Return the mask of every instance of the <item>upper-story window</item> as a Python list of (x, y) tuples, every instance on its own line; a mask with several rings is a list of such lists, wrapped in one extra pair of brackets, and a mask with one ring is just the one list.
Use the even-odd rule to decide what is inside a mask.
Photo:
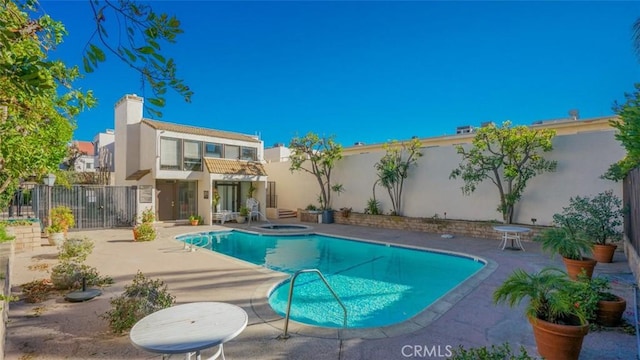
[(161, 150), (160, 159), (160, 168), (164, 170), (181, 170), (182, 157), (181, 148), (182, 148), (180, 139), (170, 138), (161, 138), (160, 143)]
[(231, 145), (225, 145), (224, 152), (224, 158), (229, 159), (239, 159), (240, 157), (240, 148), (239, 146)]
[(240, 159), (242, 160), (255, 161), (257, 160), (257, 150), (256, 148), (248, 147), (242, 147), (241, 150), (241, 155)]
[(214, 143), (206, 143), (205, 146), (205, 155), (206, 157), (217, 158), (222, 158), (223, 156), (223, 146), (222, 144)]
[(202, 171), (202, 142), (196, 141), (192, 141), (184, 140), (184, 151), (183, 166), (183, 170), (188, 171)]
[(174, 138), (160, 138), (160, 169), (165, 170), (202, 171), (202, 142), (196, 141), (192, 141)]

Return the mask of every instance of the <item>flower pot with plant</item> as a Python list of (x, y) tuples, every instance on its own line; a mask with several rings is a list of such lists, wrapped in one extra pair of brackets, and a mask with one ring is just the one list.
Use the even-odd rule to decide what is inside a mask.
[(541, 243), (543, 251), (562, 256), (565, 265), (570, 278), (576, 280), (578, 275), (584, 270), (589, 278), (592, 276), (593, 270), (596, 264), (595, 260), (584, 256), (583, 254), (592, 253), (593, 245), (584, 232), (581, 212), (575, 208), (573, 201), (570, 206), (563, 208), (563, 212), (552, 216), (556, 227), (545, 230), (538, 236), (533, 239)]
[(539, 272), (530, 274), (520, 269), (515, 270), (493, 293), (493, 299), (495, 303), (506, 303), (512, 307), (518, 305), (523, 299), (528, 298), (529, 302), (525, 313), (532, 326), (537, 347), (539, 354), (548, 360), (565, 360), (578, 359), (581, 349), (584, 336), (588, 333), (589, 327), (584, 310), (571, 294), (575, 291), (576, 284), (568, 278), (564, 272), (554, 268), (544, 268)]
[(598, 194), (592, 198), (588, 197), (575, 197), (570, 199), (571, 206), (579, 216), (578, 217), (579, 225), (587, 239), (593, 243), (593, 256), (596, 261), (604, 263), (608, 263), (612, 262), (613, 256), (617, 247), (614, 243), (622, 240), (622, 225), (623, 217), (622, 202), (618, 197), (614, 195), (612, 189)]
[(51, 220), (51, 225), (45, 229), (48, 235), (50, 245), (60, 246), (65, 238), (69, 228), (75, 226), (75, 219), (71, 209), (66, 206), (57, 206), (51, 210), (49, 215)]
[(243, 207), (240, 207), (238, 215), (236, 217), (236, 222), (239, 223), (244, 223), (246, 220), (249, 214), (249, 209), (245, 206), (241, 206)]
[(137, 239), (135, 240), (140, 241), (151, 241), (155, 239), (157, 234), (155, 229), (151, 223), (147, 222), (146, 223), (142, 223), (136, 226)]
[(192, 226), (196, 226), (200, 224), (202, 224), (202, 217), (198, 215), (191, 215), (189, 218), (190, 223)]
[(585, 275), (580, 275), (573, 294), (576, 301), (583, 304), (588, 321), (609, 327), (613, 327), (620, 324), (623, 314), (626, 309), (626, 300), (612, 293), (609, 279), (600, 276), (589, 280)]

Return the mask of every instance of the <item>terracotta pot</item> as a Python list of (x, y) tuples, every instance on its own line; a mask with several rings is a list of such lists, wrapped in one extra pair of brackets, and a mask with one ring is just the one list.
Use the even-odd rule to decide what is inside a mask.
[(577, 280), (577, 276), (582, 272), (582, 269), (584, 269), (588, 278), (591, 278), (593, 273), (594, 268), (597, 263), (595, 260), (588, 258), (583, 257), (582, 260), (576, 260), (565, 258), (563, 256), (563, 261), (567, 270), (568, 276), (573, 280)]
[(609, 327), (617, 326), (620, 322), (623, 314), (626, 309), (626, 302), (624, 298), (618, 297), (618, 299), (610, 301), (608, 300), (604, 300), (598, 301), (597, 305), (596, 316), (596, 322), (601, 325)]
[(191, 220), (190, 222), (192, 226), (197, 226), (199, 221), (197, 220)]
[(569, 360), (578, 359), (581, 349), (584, 336), (586, 336), (589, 330), (588, 324), (584, 325), (564, 325), (551, 323), (540, 319), (532, 318), (528, 318), (533, 328), (534, 335), (536, 342), (538, 353), (547, 360)]
[(611, 244), (607, 244), (603, 245), (599, 244), (594, 244), (593, 249), (593, 257), (597, 262), (606, 263), (611, 263), (616, 249), (618, 245)]
[(138, 237), (138, 232), (136, 228), (133, 228), (133, 235), (134, 241), (137, 241)]

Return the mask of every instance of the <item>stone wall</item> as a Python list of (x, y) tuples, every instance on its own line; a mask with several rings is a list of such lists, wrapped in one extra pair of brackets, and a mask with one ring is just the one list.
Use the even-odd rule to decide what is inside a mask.
[[(492, 228), (503, 224), (499, 223), (476, 221), (455, 220), (436, 218), (423, 218), (385, 215), (373, 215), (351, 212), (346, 218), (342, 211), (335, 211), (334, 216), (334, 221), (339, 224), (343, 224), (364, 226), (413, 231), (419, 231), (440, 234), (449, 234), (453, 235), (492, 239), (490, 238), (500, 239), (500, 234)], [(532, 238), (541, 232), (545, 227), (541, 226), (525, 225), (521, 225), (531, 229), (529, 233), (523, 233), (520, 238), (524, 241), (532, 241)]]

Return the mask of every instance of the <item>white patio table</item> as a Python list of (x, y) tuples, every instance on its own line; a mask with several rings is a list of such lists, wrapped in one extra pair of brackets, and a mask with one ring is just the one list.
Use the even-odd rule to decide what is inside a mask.
[(209, 359), (214, 359), (221, 355), (224, 360), (223, 344), (239, 335), (246, 327), (248, 320), (247, 313), (241, 308), (232, 304), (217, 302), (197, 302), (174, 306), (158, 311), (143, 318), (134, 325), (130, 332), (130, 339), (134, 346), (146, 351), (163, 354), (163, 360), (165, 355), (176, 354), (185, 354), (188, 360), (194, 354), (197, 360), (201, 360), (201, 350), (219, 346), (218, 351)]
[[(507, 240), (511, 240), (511, 249), (519, 249), (525, 251), (524, 247), (521, 242), (520, 234), (525, 233), (530, 231), (531, 229), (525, 227), (515, 226), (496, 226), (492, 228), (502, 234), (502, 240), (500, 244), (502, 250), (504, 250), (507, 244)], [(513, 244), (515, 240), (515, 245)]]

